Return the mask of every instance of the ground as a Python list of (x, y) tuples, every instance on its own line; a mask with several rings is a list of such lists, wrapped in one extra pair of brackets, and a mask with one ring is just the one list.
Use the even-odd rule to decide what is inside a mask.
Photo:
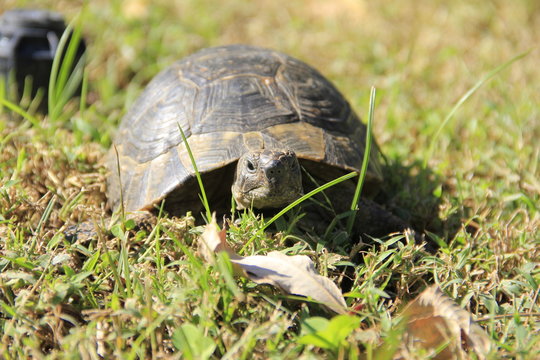
[[(0, 352), (4, 358), (60, 358), (105, 356), (162, 358), (170, 356), (228, 358), (344, 358), (366, 353), (369, 358), (378, 346), (393, 339), (391, 329), (401, 308), (430, 284), (438, 284), (447, 295), (472, 314), (497, 346), (490, 357), (534, 359), (540, 356), (539, 338), (540, 150), (538, 43), (540, 36), (540, 3), (534, 0), (502, 1), (355, 1), (351, 0), (257, 1), (94, 1), (6, 0), (0, 9), (37, 6), (57, 10), (80, 28), (88, 44), (82, 100), (73, 99), (43, 116), (28, 97), (12, 103), (3, 100), (0, 117)], [(157, 223), (133, 231), (131, 222), (111, 221), (104, 195), (106, 173), (101, 162), (121, 118), (153, 75), (174, 61), (203, 47), (244, 42), (283, 51), (316, 67), (340, 89), (361, 117), (366, 120), (371, 86), (377, 89), (373, 133), (386, 159), (385, 206), (427, 232), (425, 246), (406, 237), (396, 247), (396, 237), (377, 240), (355, 250), (354, 276), (346, 302), (356, 309), (360, 325), (332, 346), (321, 346), (306, 339), (304, 325), (317, 315), (332, 317), (314, 306), (294, 301), (271, 288), (232, 278), (225, 258), (212, 267), (198, 257), (197, 240), (202, 228), (193, 225), (193, 218), (160, 218)], [(229, 227), (229, 242), (244, 255), (278, 250), (311, 256), (320, 272), (342, 285), (345, 265), (350, 263), (347, 233), (340, 229), (323, 234), (301, 232), (295, 225), (295, 209), (263, 232), (258, 231), (265, 222), (251, 214), (242, 215)], [(70, 242), (64, 236), (65, 228), (89, 220), (103, 228), (97, 240)], [(193, 346), (190, 353), (183, 340), (188, 332)]]

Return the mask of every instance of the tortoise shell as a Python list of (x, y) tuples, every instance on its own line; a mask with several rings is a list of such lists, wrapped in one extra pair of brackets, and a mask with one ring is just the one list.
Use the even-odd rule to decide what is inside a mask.
[[(235, 164), (243, 152), (260, 149), (289, 149), (295, 152), (302, 166), (317, 178), (324, 179), (351, 171), (359, 171), (363, 159), (366, 129), (340, 92), (316, 70), (303, 62), (279, 52), (252, 46), (230, 45), (202, 50), (175, 63), (157, 75), (149, 84), (122, 120), (112, 148), (105, 161), (110, 171), (108, 179), (108, 199), (113, 209), (118, 207), (122, 198), (126, 211), (150, 209), (165, 199), (170, 208), (182, 213), (200, 204), (193, 166), (178, 127), (183, 130), (210, 198), (229, 198)], [(366, 187), (376, 188), (382, 177), (376, 149), (373, 149), (366, 180)]]

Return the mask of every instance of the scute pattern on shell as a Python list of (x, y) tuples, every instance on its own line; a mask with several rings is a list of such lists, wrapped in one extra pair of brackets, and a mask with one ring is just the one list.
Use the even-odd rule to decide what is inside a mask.
[[(106, 160), (110, 172), (108, 184), (108, 199), (114, 210), (119, 204), (122, 189), (125, 210), (130, 211), (150, 208), (173, 192), (197, 192), (197, 189), (186, 189), (194, 172), (179, 130), (180, 125), (187, 138), (200, 172), (207, 173), (235, 162), (246, 150), (260, 148), (284, 148), (294, 150), (300, 160), (304, 159), (349, 171), (360, 169), (364, 150), (365, 128), (339, 91), (315, 69), (300, 61), (281, 53), (253, 46), (231, 45), (202, 50), (175, 63), (160, 73), (151, 81), (122, 121), (115, 139), (118, 158), (113, 147)], [(368, 181), (377, 182), (382, 179), (375, 149), (370, 160)], [(174, 196), (175, 202), (182, 201), (182, 196)]]

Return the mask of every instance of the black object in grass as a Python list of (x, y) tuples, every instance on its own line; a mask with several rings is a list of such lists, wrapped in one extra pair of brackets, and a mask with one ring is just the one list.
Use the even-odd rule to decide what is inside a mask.
[[(21, 99), (25, 88), (27, 79), (31, 79), (31, 86), (29, 94), (34, 98), (41, 87), (43, 96), (39, 109), (43, 111), (47, 111), (47, 102), (43, 100), (47, 98), (50, 75), (54, 58), (62, 35), (66, 28), (63, 17), (59, 13), (35, 9), (13, 9), (3, 13), (0, 19), (0, 77), (4, 77), (6, 88), (10, 83), (9, 79), (13, 75), (16, 85), (16, 91), (6, 91), (7, 95), (11, 93)], [(80, 58), (86, 49), (85, 42), (81, 41), (76, 52), (76, 59)]]

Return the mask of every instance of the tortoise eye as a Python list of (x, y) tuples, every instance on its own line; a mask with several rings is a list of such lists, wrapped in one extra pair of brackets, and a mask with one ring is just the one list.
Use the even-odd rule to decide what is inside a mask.
[(249, 160), (247, 160), (246, 163), (246, 167), (248, 171), (248, 172), (252, 173), (255, 172), (255, 165)]

